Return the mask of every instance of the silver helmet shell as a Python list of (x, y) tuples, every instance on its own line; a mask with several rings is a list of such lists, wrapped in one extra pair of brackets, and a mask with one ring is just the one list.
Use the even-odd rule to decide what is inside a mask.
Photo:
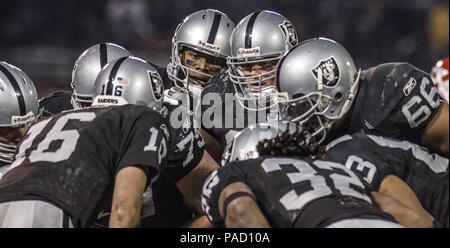
[[(34, 122), (40, 115), (38, 104), (37, 92), (34, 83), (27, 74), (17, 67), (5, 62), (0, 62), (0, 127), (14, 127), (27, 126)], [(8, 144), (0, 142), (0, 161), (11, 163), (17, 144)]]
[(257, 146), (259, 142), (265, 139), (272, 139), (285, 132), (288, 130), (291, 135), (298, 131), (302, 128), (295, 123), (278, 120), (268, 122), (262, 123), (258, 123), (250, 126), (242, 130), (235, 135), (232, 141), (229, 146), (224, 153), (222, 161), (222, 165), (226, 164), (233, 161), (238, 161), (253, 159), (260, 157), (257, 151)]
[(243, 18), (237, 25), (230, 37), (231, 49), (231, 56), (226, 60), (229, 67), (228, 73), (238, 92), (244, 93), (240, 100), (249, 100), (256, 101), (261, 98), (261, 103), (256, 106), (264, 105), (268, 97), (275, 92), (275, 86), (262, 87), (266, 80), (274, 80), (276, 69), (272, 69), (266, 72), (254, 75), (246, 76), (241, 68), (243, 66), (258, 63), (267, 63), (276, 65), (283, 55), (298, 43), (298, 38), (297, 33), (291, 22), (286, 18), (278, 13), (266, 10), (254, 12)]
[(74, 108), (77, 109), (88, 106), (92, 103), (93, 95), (93, 87), (96, 79), (101, 69), (109, 62), (122, 57), (131, 56), (130, 52), (124, 48), (116, 44), (110, 43), (98, 43), (84, 51), (76, 60), (72, 73), (72, 79), (71, 86), (73, 90), (72, 98), (71, 102)]
[(225, 61), (227, 57), (231, 55), (229, 40), (231, 33), (236, 24), (225, 14), (217, 10), (209, 9), (205, 9), (193, 13), (186, 17), (177, 27), (174, 35), (172, 39), (171, 61), (167, 66), (168, 77), (174, 81), (175, 86), (181, 87), (187, 90), (197, 97), (201, 92), (201, 86), (190, 83), (189, 76), (189, 71), (203, 75), (209, 78), (213, 76), (187, 67), (182, 62), (181, 53), (182, 49), (186, 47), (216, 57)]
[(143, 105), (153, 109), (161, 113), (163, 98), (163, 94), (164, 88), (162, 79), (156, 68), (146, 61), (136, 57), (130, 56), (111, 61), (100, 72), (95, 82), (94, 89), (94, 100), (93, 105), (119, 105), (128, 104)]
[(340, 119), (350, 108), (358, 88), (360, 71), (357, 70), (354, 62), (351, 56), (346, 49), (335, 41), (325, 38), (316, 38), (303, 42), (294, 48), (285, 55), (278, 65), (278, 69), (276, 78), (277, 88), (279, 94), (278, 101), (280, 105), (280, 118), (291, 121), (304, 123), (314, 117), (320, 125), (317, 129), (315, 135), (323, 135), (318, 140), (323, 141), (327, 132), (334, 121)]

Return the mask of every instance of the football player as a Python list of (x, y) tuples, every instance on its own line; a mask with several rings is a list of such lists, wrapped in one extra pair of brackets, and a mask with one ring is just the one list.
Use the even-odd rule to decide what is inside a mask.
[[(369, 191), (356, 175), (342, 164), (330, 161), (321, 160), (322, 151), (308, 129), (303, 129), (295, 123), (277, 121), (266, 123), (260, 123), (245, 129), (237, 134), (234, 139), (228, 163), (212, 174), (205, 183), (203, 191), (203, 206), (209, 217), (215, 226), (238, 227), (340, 227), (348, 228), (355, 227), (401, 227), (392, 216), (391, 206), (398, 202), (383, 191), (387, 184), (381, 184), (379, 193), (375, 193), (376, 197), (393, 200), (389, 205), (382, 201), (378, 201), (386, 210), (387, 214), (375, 207)], [(429, 216), (408, 207), (397, 204), (403, 211), (394, 215), (405, 227), (430, 227), (432, 222)]]
[[(231, 49), (231, 56), (228, 57), (227, 62), (229, 69), (226, 73), (212, 78), (202, 93), (202, 102), (211, 94), (219, 94), (221, 103), (212, 105), (206, 101), (199, 110), (202, 114), (202, 124), (205, 130), (216, 139), (218, 144), (214, 146), (215, 150), (208, 150), (217, 159), (221, 157), (225, 147), (229, 144), (235, 133), (251, 124), (276, 118), (277, 110), (270, 102), (269, 96), (275, 91), (275, 82), (274, 82), (276, 66), (283, 54), (298, 43), (297, 34), (291, 22), (283, 16), (275, 12), (265, 10), (251, 13), (242, 19), (234, 29), (230, 37)], [(213, 120), (212, 125), (205, 125), (205, 120)], [(218, 114), (210, 118), (211, 113)]]
[(37, 94), (34, 84), (27, 74), (20, 69), (12, 65), (5, 62), (0, 62), (0, 179), (6, 171), (11, 163), (18, 144), (27, 130), (39, 117)]
[(97, 43), (86, 50), (77, 58), (72, 71), (72, 80), (71, 85), (72, 91), (57, 91), (39, 100), (39, 106), (43, 111), (43, 115), (44, 117), (59, 113), (66, 110), (77, 109), (90, 106), (93, 98), (93, 87), (97, 76), (101, 69), (109, 62), (122, 57), (130, 56), (131, 54), (128, 50), (116, 44), (110, 43)]
[[(165, 92), (165, 100), (173, 102), (178, 102), (184, 99), (188, 100), (185, 104), (188, 110), (194, 112), (195, 106), (201, 103), (200, 96), (202, 91), (212, 77), (219, 74), (224, 73), (227, 68), (226, 63), (226, 58), (231, 55), (229, 39), (235, 24), (227, 15), (219, 11), (211, 9), (205, 9), (193, 13), (186, 17), (176, 28), (172, 41), (171, 61), (167, 66), (167, 74), (175, 86)], [(214, 148), (219, 146), (217, 141), (209, 134), (202, 129), (199, 129), (205, 141), (205, 147), (210, 153), (214, 151)], [(184, 97), (183, 94), (188, 94), (188, 98)]]
[(312, 121), (319, 123), (314, 134), (320, 141), (331, 140), (344, 134), (351, 134), (359, 132), (410, 141), (425, 147), (432, 151), (448, 157), (449, 133), (448, 104), (441, 99), (429, 75), (408, 63), (387, 63), (376, 66), (363, 71), (357, 70), (352, 58), (345, 48), (333, 40), (322, 38), (307, 40), (288, 52), (279, 64), (276, 79), (280, 105), (281, 118), (288, 120), (302, 123)]
[(437, 89), (442, 98), (448, 103), (449, 99), (449, 58), (447, 55), (447, 57), (438, 61), (432, 69), (430, 74)]
[[(448, 159), (429, 152), (418, 145), (409, 142), (360, 133), (350, 135), (345, 135), (329, 143), (325, 149), (312, 146), (312, 148), (325, 150), (325, 154), (320, 156), (325, 160), (342, 164), (355, 173), (364, 184), (368, 191), (375, 192), (375, 199), (385, 199), (383, 195), (388, 194), (396, 204), (381, 204), (381, 210), (390, 213), (401, 223), (411, 222), (405, 226), (415, 226), (415, 221), (409, 214), (422, 216), (431, 221), (435, 227), (448, 227), (448, 208), (449, 188)], [(301, 142), (307, 143), (299, 136), (285, 134), (271, 141), (264, 141), (258, 151), (260, 155), (271, 155), (280, 154), (286, 156), (297, 156), (302, 155)], [(310, 126), (313, 131), (315, 126)]]
[[(168, 168), (162, 172), (155, 182), (148, 186), (144, 192), (141, 227), (178, 227), (182, 226), (197, 227), (209, 227), (210, 224), (201, 207), (201, 191), (204, 180), (218, 165), (212, 160), (207, 152), (203, 152), (204, 143), (198, 129), (193, 128), (193, 120), (191, 115), (183, 115), (188, 112), (187, 106), (180, 104), (173, 105), (170, 100), (164, 99), (164, 107), (167, 112), (167, 128), (170, 139), (170, 147), (174, 148), (168, 150), (167, 161)], [(112, 62), (101, 71), (95, 83), (94, 90), (97, 94), (110, 96), (113, 104), (115, 98), (132, 94), (137, 94), (135, 86), (136, 82), (131, 81), (137, 69), (126, 65), (127, 59), (123, 58)], [(170, 96), (162, 94), (163, 90), (160, 86), (164, 84), (154, 71), (147, 71), (147, 75), (141, 75), (150, 78), (150, 82), (154, 84), (153, 88), (158, 88), (155, 98), (162, 99)], [(110, 204), (106, 204), (103, 212), (96, 221), (97, 226), (106, 226), (109, 218)]]
[(169, 77), (173, 82), (175, 87), (189, 91), (190, 97), (199, 98), (203, 87), (205, 86), (212, 76), (222, 73), (227, 69), (226, 64), (226, 58), (231, 55), (229, 40), (230, 35), (236, 24), (225, 14), (217, 10), (209, 9), (197, 11), (187, 16), (177, 27), (172, 39), (171, 60), (167, 67), (167, 72)]
[[(168, 129), (170, 125), (163, 116), (162, 99), (162, 81), (155, 68), (146, 62), (136, 58), (124, 57), (112, 65), (109, 81), (105, 83), (105, 91), (118, 92), (118, 86), (128, 81), (133, 89), (120, 97), (108, 96), (97, 96), (93, 107), (67, 111), (39, 121), (29, 129), (19, 146), (10, 169), (0, 181), (0, 227), (89, 227), (95, 220), (105, 202), (112, 202), (109, 227), (134, 227), (139, 225), (143, 192), (166, 166), (167, 154), (173, 149), (170, 141)], [(120, 106), (100, 106), (109, 103)]]
[[(357, 175), (370, 191), (381, 191), (378, 189), (384, 188), (389, 194), (395, 194), (394, 197), (402, 202), (406, 202), (410, 200), (419, 201), (415, 204), (417, 212), (428, 213), (434, 218), (434, 227), (449, 227), (449, 173), (448, 169), (449, 161), (447, 158), (429, 152), (419, 145), (408, 142), (377, 136), (360, 133), (356, 133), (351, 135), (345, 135), (333, 141), (327, 146), (325, 159), (343, 164)], [(381, 184), (383, 184), (393, 184), (390, 189)], [(409, 187), (405, 187), (405, 182)]]
[[(379, 136), (383, 135), (403, 141), (404, 147), (415, 147), (414, 150), (421, 151), (420, 146), (413, 146), (405, 140), (419, 137), (422, 129), (434, 129), (432, 122), (441, 121), (445, 114), (437, 110), (438, 106), (430, 103), (439, 103), (440, 99), (433, 85), (429, 85), (429, 76), (408, 64), (402, 63), (394, 63), (384, 64), (360, 73), (356, 70), (350, 55), (343, 47), (331, 40), (320, 38), (307, 41), (295, 48), (282, 59), (277, 76), (277, 83), (280, 94), (280, 118), (314, 126), (313, 136), (322, 144), (326, 144), (343, 133), (354, 134), (360, 132)], [(421, 160), (412, 155), (408, 163), (401, 164), (397, 161), (397, 176), (405, 182), (415, 193), (426, 210), (430, 212), (440, 224), (448, 225), (448, 215), (443, 214), (448, 208), (448, 180), (445, 171), (445, 162), (439, 170), (427, 169), (426, 163), (433, 167), (432, 160)], [(425, 123), (425, 118), (433, 113), (427, 110), (434, 107), (435, 120), (431, 121), (428, 126), (422, 125), (411, 130), (408, 108), (418, 112), (423, 109), (420, 121)], [(356, 156), (363, 156), (365, 151), (359, 151), (355, 149), (345, 148)], [(414, 108), (408, 103), (413, 101), (420, 103), (424, 106), (418, 109)], [(447, 160), (435, 154), (424, 157), (434, 157), (439, 161)], [(440, 108), (448, 107), (448, 103), (440, 102)], [(391, 72), (385, 76), (382, 72), (390, 68)], [(388, 160), (390, 152), (385, 151)], [(371, 156), (363, 158), (370, 161)], [(375, 102), (377, 95), (380, 102)], [(377, 166), (378, 161), (371, 161)], [(369, 121), (378, 125), (370, 125)], [(341, 158), (340, 163), (346, 163)], [(378, 85), (374, 82), (383, 82)], [(359, 82), (360, 75), (363, 80)], [(359, 131), (358, 126), (363, 127)], [(440, 124), (445, 126), (449, 123)]]

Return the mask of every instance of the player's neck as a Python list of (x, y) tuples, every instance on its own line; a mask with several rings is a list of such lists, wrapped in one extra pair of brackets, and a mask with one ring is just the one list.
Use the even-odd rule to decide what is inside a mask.
[(340, 136), (344, 134), (348, 134), (350, 126), (352, 116), (354, 108), (354, 103), (352, 106), (343, 117), (335, 122), (334, 123), (330, 131), (331, 136), (336, 137)]

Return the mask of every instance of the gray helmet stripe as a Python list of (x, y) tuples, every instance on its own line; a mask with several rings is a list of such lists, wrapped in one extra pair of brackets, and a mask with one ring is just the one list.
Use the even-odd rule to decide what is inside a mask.
[(245, 48), (247, 49), (252, 47), (252, 34), (254, 25), (257, 17), (262, 11), (258, 11), (254, 13), (253, 14), (250, 18), (248, 22), (246, 30), (245, 43)]
[(213, 22), (208, 38), (207, 42), (211, 44), (214, 44), (215, 40), (218, 30), (222, 15), (218, 13), (216, 13), (214, 17)]
[(115, 79), (120, 66), (128, 57), (123, 57), (119, 59), (118, 59), (114, 65), (113, 66), (110, 73), (108, 82), (107, 84), (106, 95), (113, 95), (113, 85), (112, 81)]
[(108, 63), (107, 52), (107, 47), (106, 43), (101, 43), (100, 46), (100, 60), (101, 68), (102, 68)]
[(15, 96), (16, 94), (18, 102), (19, 106), (20, 114), (22, 116), (26, 115), (26, 107), (24, 98), (21, 90), (18, 83), (14, 77), (10, 72), (4, 65), (0, 64), (0, 71), (4, 72), (3, 73), (8, 79), (11, 83), (15, 91)]

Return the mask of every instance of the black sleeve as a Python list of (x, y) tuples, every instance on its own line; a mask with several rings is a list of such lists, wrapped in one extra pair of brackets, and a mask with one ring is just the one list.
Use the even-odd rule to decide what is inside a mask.
[(419, 143), (425, 127), (432, 119), (437, 112), (441, 99), (429, 75), (408, 63), (386, 63), (370, 69), (364, 72), (364, 77), (355, 105), (355, 119), (357, 122), (352, 124), (351, 129), (351, 133), (358, 131), (362, 129), (365, 133), (411, 141), (415, 143)]
[[(176, 129), (172, 128), (171, 141), (171, 149), (169, 152), (167, 163), (167, 170), (170, 170), (170, 173), (166, 173), (172, 182), (177, 182), (198, 166), (203, 157), (204, 147), (204, 142), (202, 137), (198, 129), (196, 128), (186, 126), (184, 127)], [(189, 125), (193, 122), (188, 121), (185, 125)]]
[(122, 145), (120, 154), (121, 154), (117, 167), (116, 173), (122, 169), (129, 166), (136, 166), (142, 168), (146, 174), (148, 179), (146, 184), (150, 184), (150, 179), (156, 176), (163, 169), (165, 169), (166, 160), (166, 156), (168, 152), (168, 144), (169, 140), (167, 128), (161, 116), (154, 114), (144, 114), (134, 121), (128, 129), (123, 133), (127, 136), (123, 136)]
[(50, 95), (43, 98), (39, 100), (39, 107), (42, 111), (42, 117), (45, 117), (60, 113), (62, 112), (62, 111), (74, 109), (71, 103), (72, 92), (70, 91), (57, 91), (59, 92), (55, 92)]
[(403, 96), (400, 102), (401, 106), (401, 111), (403, 115), (400, 119), (405, 127), (405, 128), (409, 127), (411, 129), (409, 132), (417, 132), (421, 135), (425, 127), (431, 120), (437, 112), (441, 99), (439, 94), (434, 86), (433, 81), (427, 73), (417, 69), (412, 69), (412, 72), (410, 73), (408, 78), (403, 78), (400, 85), (402, 89)]
[(218, 200), (223, 189), (229, 185), (236, 182), (241, 182), (246, 183), (246, 177), (244, 173), (238, 166), (233, 166), (235, 164), (231, 163), (212, 172), (211, 174), (207, 179), (204, 184), (203, 188), (202, 201), (202, 206), (203, 210), (207, 213), (208, 218), (215, 227), (224, 227), (224, 221), (219, 212)]

